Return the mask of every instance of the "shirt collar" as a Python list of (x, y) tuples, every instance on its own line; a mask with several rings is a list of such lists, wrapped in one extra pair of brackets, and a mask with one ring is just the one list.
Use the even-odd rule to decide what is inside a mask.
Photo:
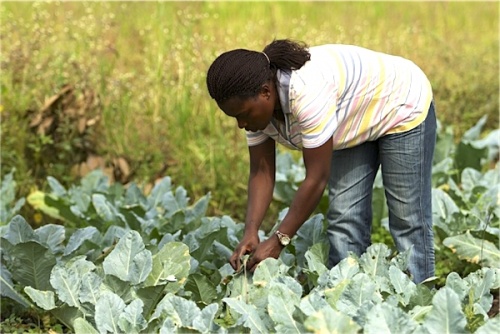
[(289, 88), (291, 75), (291, 71), (281, 70), (277, 70), (276, 77), (277, 75), (277, 88), (281, 104), (282, 112), (286, 114), (290, 114), (289, 101)]

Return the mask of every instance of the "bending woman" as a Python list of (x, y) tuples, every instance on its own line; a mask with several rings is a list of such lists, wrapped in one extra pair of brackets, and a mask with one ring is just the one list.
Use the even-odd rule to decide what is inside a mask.
[[(274, 40), (262, 52), (243, 49), (231, 50), (218, 56), (207, 71), (208, 92), (225, 114), (236, 119), (239, 128), (246, 130), (250, 159), (247, 212), (243, 237), (230, 259), (233, 268), (239, 270), (241, 255), (252, 254), (247, 266), (252, 272), (259, 262), (269, 257), (276, 258), (301, 226), (312, 214), (328, 185), (329, 207), (326, 215), (330, 245), (329, 266), (334, 266), (351, 252), (361, 255), (371, 243), (371, 202), (374, 179), (380, 166), (389, 212), (389, 227), (397, 249), (403, 251), (412, 248), (409, 264), (409, 270), (414, 281), (418, 283), (434, 275), (434, 253), (431, 200), (431, 169), (436, 137), (436, 125), (432, 89), (428, 79), (419, 67), (407, 59), (370, 50), (358, 46), (332, 44), (309, 47), (303, 43), (286, 40)], [(287, 213), (273, 237), (261, 242), (257, 234), (272, 199), (275, 180), (275, 165), (276, 143), (302, 151), (306, 172), (305, 178), (298, 189)]]

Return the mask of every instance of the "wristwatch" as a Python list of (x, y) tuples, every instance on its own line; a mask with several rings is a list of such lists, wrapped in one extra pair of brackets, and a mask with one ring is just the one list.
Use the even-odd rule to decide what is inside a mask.
[(283, 233), (278, 230), (275, 233), (279, 240), (281, 244), (281, 245), (286, 246), (290, 243), (291, 239), (288, 235)]

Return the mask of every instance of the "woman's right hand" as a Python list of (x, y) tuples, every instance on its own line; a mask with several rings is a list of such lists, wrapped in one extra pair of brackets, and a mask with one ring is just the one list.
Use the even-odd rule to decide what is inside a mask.
[(239, 271), (242, 264), (241, 259), (244, 255), (251, 254), (255, 251), (256, 248), (259, 243), (259, 238), (257, 234), (247, 235), (245, 234), (240, 242), (234, 251), (229, 261), (231, 265), (235, 271)]

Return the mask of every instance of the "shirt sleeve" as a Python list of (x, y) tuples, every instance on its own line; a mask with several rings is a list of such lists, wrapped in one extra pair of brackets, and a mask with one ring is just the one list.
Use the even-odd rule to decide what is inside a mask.
[(295, 78), (291, 92), (291, 109), (298, 121), (302, 134), (302, 142), (303, 148), (315, 148), (321, 146), (332, 136), (336, 129), (338, 122), (336, 110), (337, 110), (337, 87), (333, 79), (327, 80), (320, 74), (309, 73), (306, 75), (299, 75)]

